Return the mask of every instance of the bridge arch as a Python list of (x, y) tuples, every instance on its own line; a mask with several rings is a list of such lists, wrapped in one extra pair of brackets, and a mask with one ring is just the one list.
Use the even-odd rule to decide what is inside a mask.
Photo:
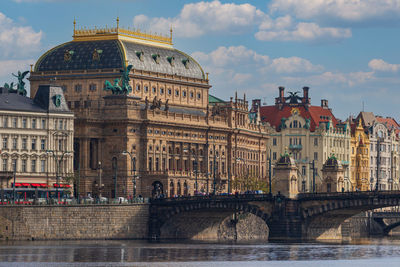
[(190, 201), (177, 202), (172, 205), (161, 207), (157, 207), (151, 216), (157, 219), (157, 223), (152, 226), (151, 233), (162, 239), (174, 238), (193, 239), (216, 240), (247, 239), (247, 237), (262, 239), (268, 239), (269, 231), (268, 222), (271, 217), (271, 212), (272, 208), (257, 205), (245, 202), (231, 201), (223, 201), (215, 202), (210, 200), (208, 201), (200, 201), (196, 202)]
[(342, 239), (348, 234), (343, 224), (347, 219), (362, 212), (374, 209), (399, 205), (400, 199), (394, 195), (383, 196), (374, 195), (374, 192), (366, 192), (364, 195), (358, 194), (341, 195), (340, 197), (331, 197), (327, 194), (321, 194), (321, 198), (319, 200), (315, 199), (302, 200), (301, 206), (302, 216), (304, 223), (302, 233), (303, 237), (309, 239)]

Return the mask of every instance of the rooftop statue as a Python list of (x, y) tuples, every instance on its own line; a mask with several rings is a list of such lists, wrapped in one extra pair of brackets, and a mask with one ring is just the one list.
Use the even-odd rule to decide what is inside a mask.
[(127, 66), (127, 67), (120, 71), (122, 74), (121, 78), (116, 78), (114, 81), (114, 85), (112, 85), (107, 79), (105, 82), (105, 86), (104, 90), (109, 91), (107, 90), (111, 90), (113, 95), (128, 95), (131, 91), (132, 93), (132, 88), (129, 84), (130, 79), (129, 77), (129, 73), (132, 68), (132, 65)]
[(289, 96), (284, 98), (286, 99), (284, 100), (288, 100), (288, 99), (290, 100), (289, 103), (294, 104), (298, 103), (298, 100), (300, 100), (300, 103), (302, 98), (297, 95), (297, 94), (301, 92), (296, 91), (298, 92), (288, 92), (289, 94)]
[(21, 71), (18, 71), (18, 75), (16, 75), (12, 73), (12, 75), (18, 79), (17, 89), (16, 87), (14, 90), (14, 84), (13, 82), (9, 84), (7, 83), (4, 84), (4, 88), (8, 89), (8, 92), (13, 93), (17, 93), (21, 95), (26, 96), (27, 92), (25, 88), (25, 83), (23, 80), (25, 77), (29, 72), (30, 71), (26, 71), (21, 73)]

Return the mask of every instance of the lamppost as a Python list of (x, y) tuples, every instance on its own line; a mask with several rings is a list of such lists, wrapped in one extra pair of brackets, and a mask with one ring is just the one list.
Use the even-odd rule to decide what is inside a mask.
[(269, 187), (269, 194), (272, 195), (272, 162), (271, 153), (271, 149), (269, 150), (268, 165), (268, 171)]
[(98, 187), (99, 193), (99, 200), (101, 201), (102, 194), (102, 190), (104, 186), (102, 182), (102, 162), (100, 161), (98, 162), (99, 178), (99, 183)]
[(61, 163), (63, 160), (64, 156), (69, 154), (72, 152), (68, 151), (63, 151), (59, 160), (58, 161), (57, 156), (55, 152), (56, 151), (50, 150), (46, 150), (46, 153), (52, 155), (56, 163), (56, 197), (59, 198), (59, 194), (58, 189), (60, 185), (59, 183), (60, 173), (60, 169)]
[(136, 198), (136, 177), (137, 179), (136, 172), (136, 158), (128, 151), (122, 151), (121, 154), (125, 155), (129, 155), (131, 159), (131, 173), (133, 180), (133, 198)]
[(193, 193), (197, 194), (198, 190), (198, 163), (197, 156), (193, 154), (191, 150), (186, 148), (182, 151), (186, 153), (189, 152), (190, 157), (190, 161), (192, 156), (193, 156), (195, 160), (194, 160), (193, 164), (195, 175), (195, 192)]

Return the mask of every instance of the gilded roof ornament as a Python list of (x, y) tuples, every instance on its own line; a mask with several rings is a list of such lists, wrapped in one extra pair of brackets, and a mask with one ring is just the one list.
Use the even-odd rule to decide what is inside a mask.
[(86, 28), (86, 27), (78, 29), (76, 26), (76, 22), (74, 18), (74, 32), (73, 37), (74, 41), (100, 40), (121, 39), (126, 39), (135, 41), (149, 42), (158, 45), (163, 45), (172, 46), (172, 25), (170, 31), (170, 36), (158, 34), (151, 33), (147, 33), (143, 32), (138, 29), (134, 30), (121, 28), (119, 25), (119, 17), (117, 17), (116, 22), (116, 27), (110, 27), (106, 26), (105, 28), (98, 27), (94, 27), (93, 29)]

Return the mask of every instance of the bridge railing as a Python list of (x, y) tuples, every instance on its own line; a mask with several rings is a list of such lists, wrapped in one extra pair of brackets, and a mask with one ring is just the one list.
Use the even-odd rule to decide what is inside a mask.
[(297, 195), (297, 200), (311, 200), (316, 199), (314, 200), (327, 199), (344, 199), (365, 198), (376, 197), (381, 198), (385, 198), (389, 197), (398, 196), (400, 197), (400, 191), (398, 190), (380, 190), (378, 191), (365, 191), (343, 192), (321, 193), (301, 193)]
[(152, 199), (151, 198), (150, 203), (154, 204), (169, 203), (188, 202), (187, 201), (193, 202), (210, 201), (231, 201), (235, 200), (240, 201), (259, 201), (272, 200), (273, 196), (269, 194), (240, 194), (238, 195), (217, 195), (195, 196), (188, 196), (169, 198), (160, 198)]

